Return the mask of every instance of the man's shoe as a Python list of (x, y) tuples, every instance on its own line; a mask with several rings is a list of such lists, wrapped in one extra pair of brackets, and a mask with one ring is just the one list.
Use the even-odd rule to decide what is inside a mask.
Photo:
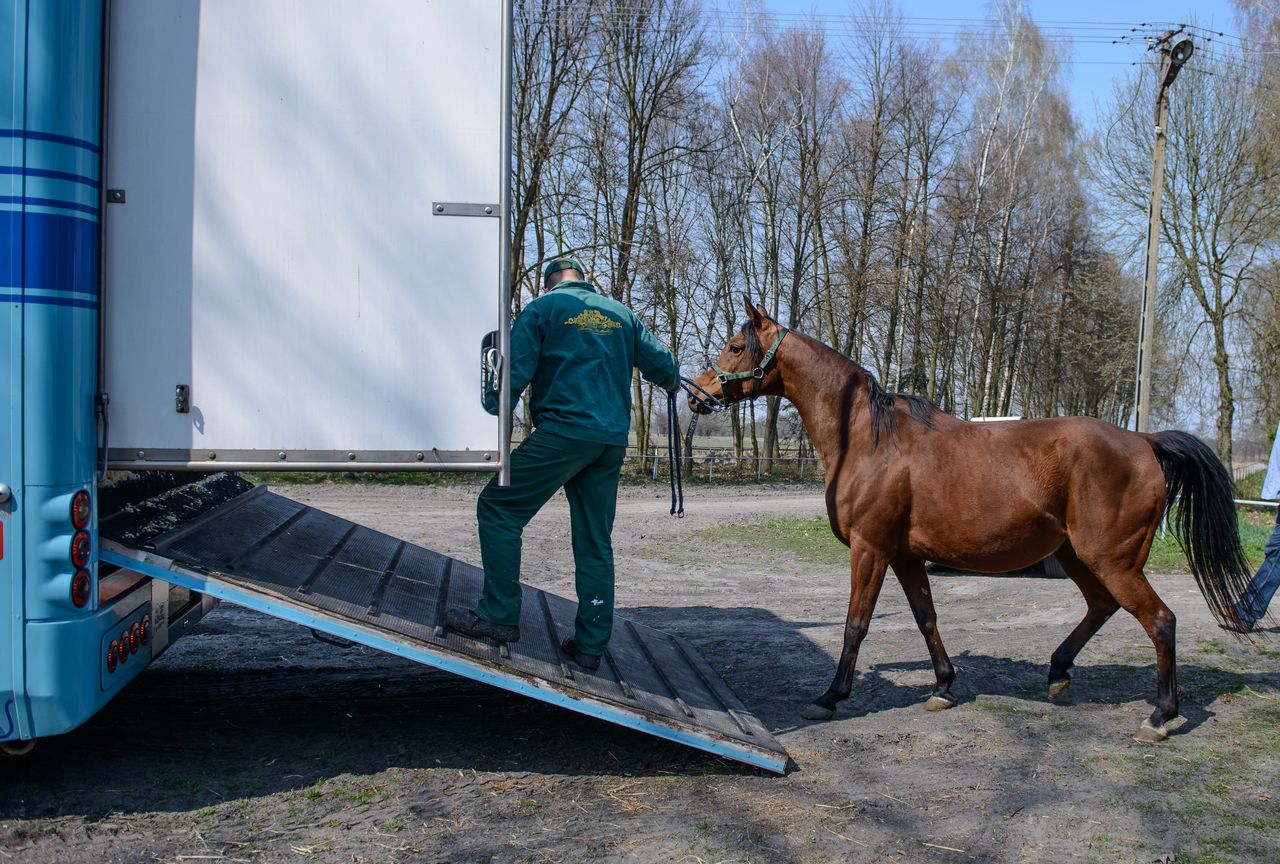
[(577, 647), (575, 642), (571, 637), (563, 641), (561, 645), (563, 652), (567, 655), (579, 666), (590, 671), (598, 670), (601, 662), (601, 654), (588, 654), (580, 652)]
[(511, 626), (494, 624), (481, 619), (473, 610), (448, 609), (445, 616), (445, 625), (448, 629), (473, 638), (486, 638), (498, 643), (519, 642), (520, 635), (518, 626)]

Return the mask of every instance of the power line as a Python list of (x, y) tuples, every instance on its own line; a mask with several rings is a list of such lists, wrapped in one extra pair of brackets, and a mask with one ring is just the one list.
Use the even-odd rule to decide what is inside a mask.
[[(1002, 23), (996, 19), (931, 16), (902, 16), (877, 22), (860, 16), (826, 13), (764, 12), (758, 15), (738, 10), (714, 9), (692, 14), (702, 31), (726, 35), (744, 35), (764, 29), (811, 30), (838, 37), (897, 34), (923, 39), (952, 39), (964, 35), (983, 35), (982, 30)], [(1041, 20), (1028, 19), (1028, 23), (1040, 30), (1037, 37), (1048, 43), (1096, 44), (1103, 45), (1156, 37), (1165, 29), (1181, 26), (1171, 22), (1102, 22), (1049, 19)], [(594, 10), (590, 13), (595, 19), (615, 26), (628, 24), (635, 14), (649, 11), (650, 7), (623, 5)], [(687, 29), (685, 22), (657, 25), (639, 22), (629, 28), (657, 32)], [(553, 21), (563, 13), (549, 12), (545, 14), (523, 15), (524, 20)], [(1214, 35), (1224, 32), (1196, 27)], [(1046, 33), (1045, 27), (1055, 28)]]

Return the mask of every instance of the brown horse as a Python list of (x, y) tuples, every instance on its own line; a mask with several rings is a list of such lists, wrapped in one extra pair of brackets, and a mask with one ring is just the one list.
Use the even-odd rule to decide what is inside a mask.
[[(1069, 671), (1079, 651), (1119, 607), (1136, 617), (1151, 639), (1157, 656), (1158, 686), (1155, 709), (1133, 736), (1144, 743), (1164, 740), (1178, 715), (1175, 663), (1175, 617), (1146, 580), (1142, 570), (1168, 502), (1178, 499), (1174, 529), (1213, 615), (1226, 623), (1232, 601), (1243, 594), (1250, 575), (1238, 538), (1230, 477), (1212, 450), (1187, 432), (1135, 433), (1093, 418), (1076, 417), (997, 423), (970, 423), (951, 417), (919, 397), (887, 393), (867, 370), (819, 341), (784, 328), (744, 297), (748, 320), (696, 384), (725, 403), (767, 394), (786, 397), (795, 405), (826, 469), (826, 505), (833, 534), (850, 548), (851, 588), (842, 650), (831, 686), (803, 712), (808, 719), (828, 719), (850, 692), (856, 658), (889, 566), (897, 576), (930, 652), (937, 680), (926, 709), (952, 708), (953, 669), (939, 635), (924, 562), (981, 572), (1003, 572), (1029, 566), (1053, 554), (1083, 594), (1088, 608), (1081, 622), (1053, 653), (1048, 676), (1049, 698), (1060, 696), (1069, 686)], [(692, 409), (706, 413), (707, 401), (690, 397)]]

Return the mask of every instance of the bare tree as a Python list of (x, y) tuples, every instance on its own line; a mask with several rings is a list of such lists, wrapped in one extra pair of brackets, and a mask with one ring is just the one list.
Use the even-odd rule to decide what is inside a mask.
[[(1189, 65), (1172, 91), (1161, 233), (1173, 274), (1165, 288), (1190, 299), (1185, 307), (1195, 311), (1189, 327), (1177, 328), (1192, 354), (1200, 345), (1211, 359), (1214, 379), (1217, 450), (1224, 462), (1231, 464), (1235, 405), (1232, 363), (1233, 334), (1244, 311), (1247, 294), (1268, 249), (1273, 248), (1280, 230), (1280, 146), (1270, 132), (1262, 89), (1265, 80), (1258, 65), (1241, 56), (1217, 61), (1210, 76)], [(1150, 100), (1138, 100), (1135, 94), (1155, 92), (1149, 71), (1133, 78), (1114, 100), (1115, 123), (1102, 148), (1105, 187), (1113, 199), (1128, 206), (1125, 212), (1131, 223), (1145, 221), (1147, 191), (1143, 169), (1149, 161)], [(1135, 101), (1144, 108), (1126, 110)]]
[[(572, 125), (580, 97), (594, 73), (594, 46), (590, 45), (591, 21), (596, 0), (517, 0), (514, 11), (515, 19), (512, 105), (513, 157), (511, 280), (514, 304), (518, 311), (521, 301), (521, 285), (526, 283), (530, 294), (538, 294), (538, 265), (545, 256), (545, 231), (529, 229), (543, 227), (536, 218), (548, 169), (567, 129)], [(538, 254), (528, 266), (525, 260), (530, 235)]]

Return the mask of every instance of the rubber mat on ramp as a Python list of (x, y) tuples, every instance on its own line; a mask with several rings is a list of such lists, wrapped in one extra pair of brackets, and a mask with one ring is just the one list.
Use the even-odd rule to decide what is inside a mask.
[(557, 646), (572, 633), (577, 603), (525, 585), (519, 642), (502, 647), (447, 631), (442, 624), (448, 607), (473, 608), (484, 581), (480, 569), (256, 487), (236, 475), (217, 473), (121, 507), (100, 522), (100, 560), (303, 625), (332, 636), (384, 650), (438, 668), (774, 772), (785, 772), (788, 754), (691, 645), (683, 640), (616, 615), (612, 639), (598, 671), (587, 671), (568, 660)]

